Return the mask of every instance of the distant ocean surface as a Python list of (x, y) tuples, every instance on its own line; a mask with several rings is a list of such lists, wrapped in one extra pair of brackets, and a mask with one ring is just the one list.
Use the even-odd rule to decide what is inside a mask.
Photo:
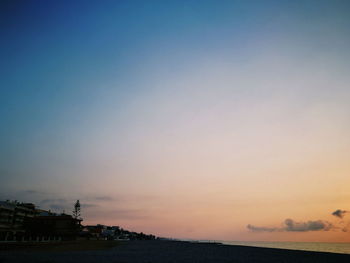
[(275, 248), (284, 249), (301, 250), (310, 251), (327, 252), (347, 254), (350, 254), (350, 243), (334, 243), (312, 242), (251, 242), (229, 241), (216, 241), (223, 244), (232, 245), (238, 245), (247, 246), (260, 247)]

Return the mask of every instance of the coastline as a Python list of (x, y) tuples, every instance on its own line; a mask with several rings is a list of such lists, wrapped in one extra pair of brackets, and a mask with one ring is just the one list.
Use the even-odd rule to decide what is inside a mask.
[(35, 262), (66, 263), (73, 263), (77, 262), (92, 263), (98, 262), (125, 263), (133, 262), (138, 263), (185, 262), (183, 263), (198, 262), (226, 262), (245, 263), (252, 262), (265, 263), (282, 262), (287, 263), (302, 262), (346, 262), (350, 261), (350, 255), (324, 252), (315, 252), (283, 249), (255, 247), (232, 245), (226, 245), (218, 243), (180, 241), (176, 241), (154, 240), (156, 241), (132, 241), (124, 242), (112, 248), (104, 250), (72, 251), (39, 251), (30, 252), (26, 251), (0, 251), (0, 263), (20, 263), (24, 262), (29, 263)]
[(348, 242), (304, 242), (298, 241), (300, 242), (286, 241), (279, 242), (267, 241), (222, 241), (221, 244), (232, 245), (246, 246), (253, 247), (257, 247), (274, 248), (278, 249), (297, 250), (316, 252), (325, 252), (343, 254), (350, 254), (350, 243)]

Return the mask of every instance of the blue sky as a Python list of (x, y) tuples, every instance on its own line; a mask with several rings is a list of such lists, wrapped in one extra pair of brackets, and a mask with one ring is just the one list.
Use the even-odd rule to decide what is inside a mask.
[[(271, 175), (271, 179), (284, 186), (290, 179), (292, 171), (300, 174), (301, 182), (310, 182), (313, 171), (325, 164), (323, 157), (337, 167), (346, 167), (350, 109), (348, 103), (350, 96), (348, 85), (350, 33), (349, 1), (2, 1), (0, 8), (1, 52), (0, 147), (0, 198), (26, 199), (48, 205), (50, 200), (56, 200), (61, 205), (79, 198), (98, 203), (90, 205), (92, 218), (97, 206), (101, 209), (105, 206), (98, 197), (107, 195), (111, 200), (122, 199), (137, 212), (136, 219), (146, 216), (134, 200), (148, 200), (144, 205), (164, 214), (168, 205), (158, 200), (168, 200), (180, 208), (185, 197), (196, 207), (198, 201), (190, 189), (199, 196), (219, 192), (236, 180), (245, 182), (242, 187), (255, 189), (273, 200), (283, 199), (280, 193), (274, 192), (275, 186), (265, 185), (262, 177), (274, 172), (280, 166), (282, 175)], [(326, 183), (306, 190), (291, 189), (287, 199), (298, 193), (301, 198), (314, 193), (313, 199), (327, 187)], [(248, 191), (239, 195), (223, 191), (221, 203), (242, 198), (254, 202), (255, 194)], [(180, 234), (184, 237), (209, 237), (212, 232), (204, 223), (201, 230), (191, 230)], [(166, 230), (156, 228), (154, 218), (147, 223), (130, 225), (166, 234)], [(335, 178), (342, 180), (348, 171), (344, 168)], [(256, 164), (255, 172), (248, 170), (248, 163)], [(169, 228), (174, 228), (178, 222), (169, 220)], [(202, 182), (208, 188), (198, 189), (198, 182)], [(172, 200), (168, 193), (178, 197), (178, 201)], [(324, 175), (328, 183), (332, 181), (330, 176)], [(223, 207), (217, 214), (225, 216)], [(65, 196), (69, 199), (66, 203), (61, 200)], [(339, 185), (335, 183), (333, 188), (339, 190)], [(240, 233), (238, 227), (232, 235)]]

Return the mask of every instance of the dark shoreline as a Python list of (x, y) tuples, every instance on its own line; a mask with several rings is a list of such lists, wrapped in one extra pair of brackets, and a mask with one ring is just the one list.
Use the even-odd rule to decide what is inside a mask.
[(145, 263), (182, 262), (186, 263), (199, 262), (207, 263), (212, 262), (239, 263), (258, 262), (265, 263), (314, 262), (318, 263), (329, 262), (350, 262), (350, 255), (324, 252), (314, 252), (282, 249), (253, 247), (233, 245), (225, 245), (218, 243), (175, 241), (130, 241), (126, 242), (122, 242), (118, 245), (110, 249), (102, 250), (76, 251), (58, 251), (60, 252), (36, 251), (32, 252), (24, 251), (0, 251), (0, 263), (70, 263), (77, 262), (92, 263), (99, 262), (122, 263)]

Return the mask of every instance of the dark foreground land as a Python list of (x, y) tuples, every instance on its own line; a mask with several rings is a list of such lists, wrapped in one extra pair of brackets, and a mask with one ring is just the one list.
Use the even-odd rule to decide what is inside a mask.
[[(226, 262), (239, 263), (261, 263), (278, 263), (297, 263), (308, 262), (312, 263), (335, 262), (350, 262), (350, 255), (315, 252), (298, 251), (266, 248), (261, 248), (238, 246), (232, 246), (209, 243), (195, 243), (175, 241), (127, 241), (127, 242), (99, 244), (100, 248), (106, 246), (105, 250), (76, 250), (76, 248), (72, 250), (53, 249), (45, 251), (39, 251), (36, 249), (22, 249), (4, 250), (0, 251), (0, 263), (15, 263), (19, 262), (32, 263), (71, 263), (75, 262), (92, 263), (98, 262), (119, 263), (163, 263), (178, 262), (191, 263), (195, 262), (212, 263)], [(80, 249), (85, 249), (86, 244)]]

